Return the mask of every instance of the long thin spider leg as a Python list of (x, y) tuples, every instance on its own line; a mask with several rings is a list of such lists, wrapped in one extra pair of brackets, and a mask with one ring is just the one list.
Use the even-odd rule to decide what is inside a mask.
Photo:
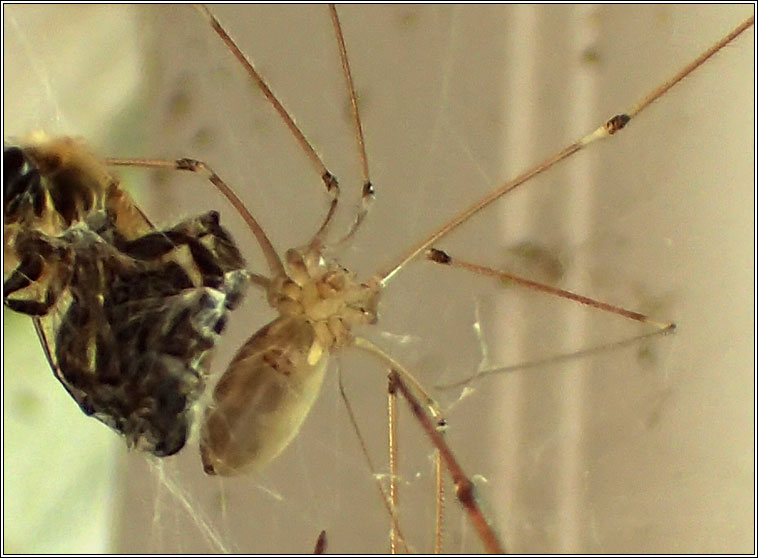
[(376, 276), (383, 286), (404, 266), (429, 248), (440, 239), (465, 222), (477, 213), (511, 191), (552, 167), (561, 161), (570, 157), (595, 141), (606, 138), (625, 128), (627, 124), (643, 110), (666, 93), (671, 88), (697, 69), (707, 60), (726, 46), (754, 24), (754, 15), (738, 26), (696, 59), (678, 72), (662, 86), (655, 89), (627, 112), (616, 115), (594, 130), (505, 184), (473, 204), (409, 250), (385, 271)]
[(318, 555), (325, 554), (327, 547), (327, 540), (326, 531), (322, 530), (319, 534), (317, 538), (316, 545), (315, 543), (313, 554)]
[(361, 164), (363, 179), (361, 206), (351, 227), (345, 236), (337, 242), (338, 245), (348, 242), (355, 234), (368, 213), (371, 204), (374, 199), (374, 191), (370, 176), (364, 136), (361, 122), (356, 93), (349, 62), (344, 36), (336, 8), (333, 4), (330, 4), (330, 13), (334, 28), (340, 55), (341, 62), (350, 104), (359, 159)]
[(419, 381), (412, 375), (412, 373), (390, 355), (368, 340), (360, 337), (353, 338), (352, 346), (363, 350), (377, 357), (382, 361), (389, 364), (398, 374), (402, 374), (406, 381), (416, 392), (423, 401), (430, 414), (436, 418), (442, 420), (442, 413), (440, 408), (436, 401), (426, 392)]
[(648, 106), (660, 98), (671, 88), (694, 71), (750, 27), (754, 25), (754, 17), (753, 15), (731, 31), (666, 82), (654, 90), (634, 106), (627, 114), (629, 119), (633, 118), (640, 112)]
[[(397, 467), (398, 452), (397, 447), (397, 386), (394, 380), (395, 376), (392, 372), (388, 379), (388, 410), (390, 473), (391, 477), (390, 492), (390, 499), (394, 509), (398, 509), (398, 499), (397, 480), (398, 476)], [(443, 465), (440, 452), (435, 448), (434, 454), (435, 472), (435, 533), (434, 554), (441, 554), (443, 550), (443, 535), (445, 494), (444, 490)], [(444, 421), (438, 419), (438, 427), (441, 431), (444, 426)], [(390, 536), (395, 537), (394, 529)]]
[[(439, 457), (451, 473), (456, 487), (456, 496), (467, 511), (483, 542), (491, 553), (503, 553), (499, 542), (473, 497), (473, 485), (463, 473), (451, 451), (442, 438), (440, 431), (446, 426), (446, 422), (438, 406), (409, 371), (389, 355), (370, 342), (362, 338), (354, 338), (353, 346), (360, 348), (376, 356), (390, 365), (391, 369), (390, 377), (391, 387), (397, 387), (412, 406), (412, 410), (424, 427), (428, 435), (430, 428), (434, 434), (430, 436), (435, 446), (439, 451)], [(441, 538), (441, 524), (437, 525), (437, 539)], [(422, 410), (422, 405), (417, 395), (412, 395), (412, 391), (420, 396), (426, 411)], [(435, 426), (431, 422), (430, 415), (434, 418)]]
[(396, 539), (391, 539), (391, 544), (394, 543), (393, 548), (398, 544), (402, 545), (404, 553), (408, 553), (409, 551), (400, 527), (396, 513), (396, 507), (393, 505), (392, 496), (387, 494), (378, 477), (367, 447), (357, 422), (355, 415), (344, 388), (342, 377), (341, 369), (338, 370), (338, 383), (341, 397), (348, 413), (349, 420), (353, 429), (356, 434), (363, 455), (368, 468), (375, 481), (385, 507), (389, 514), (391, 522), (391, 532), (396, 535)]
[[(312, 163), (320, 175), (328, 193), (332, 195), (336, 201), (339, 196), (339, 187), (337, 178), (329, 171), (318, 154), (283, 105), (277, 98), (261, 75), (257, 71), (250, 60), (241, 50), (224, 28), (207, 7), (200, 5), (198, 9), (206, 18), (213, 29), (236, 59), (244, 68), (246, 72), (279, 115), (292, 134), (303, 151)], [(328, 216), (327, 223), (332, 218)], [(329, 215), (334, 214), (331, 210)]]
[[(105, 158), (104, 163), (109, 166), (123, 166), (147, 168), (160, 168), (179, 171), (187, 171), (204, 175), (227, 199), (243, 219), (255, 237), (262, 251), (272, 275), (280, 276), (285, 274), (283, 265), (272, 244), (260, 225), (231, 187), (226, 184), (213, 170), (210, 166), (201, 161), (186, 158), (174, 160), (127, 158)], [(269, 285), (269, 280), (263, 276), (251, 274), (251, 281), (265, 288)]]
[(455, 258), (441, 250), (433, 248), (428, 250), (426, 256), (428, 260), (442, 265), (461, 268), (488, 277), (492, 277), (504, 283), (514, 283), (529, 289), (559, 297), (655, 327), (654, 331), (635, 336), (629, 339), (603, 344), (562, 355), (555, 356), (496, 369), (479, 371), (474, 375), (457, 382), (434, 386), (439, 389), (449, 389), (463, 387), (482, 377), (498, 374), (503, 374), (571, 360), (586, 356), (636, 344), (644, 339), (673, 332), (677, 329), (674, 323), (655, 320), (643, 314), (635, 312), (571, 292), (517, 276), (509, 273)]
[(672, 332), (676, 327), (674, 323), (655, 320), (643, 314), (635, 312), (568, 291), (527, 279), (502, 271), (469, 262), (453, 257), (441, 250), (432, 248), (427, 253), (427, 259), (433, 262), (451, 267), (458, 267), (482, 275), (495, 278), (504, 283), (514, 283), (524, 287), (570, 300), (607, 312), (619, 315), (628, 319), (651, 325), (662, 332)]
[(330, 207), (322, 224), (312, 238), (309, 244), (311, 250), (320, 251), (325, 243), (325, 238), (327, 234), (328, 228), (336, 211), (338, 203), (335, 197), (330, 204)]
[[(398, 466), (397, 429), (398, 425), (397, 414), (397, 386), (394, 380), (395, 375), (391, 373), (388, 379), (388, 438), (390, 473), (390, 504), (397, 514), (399, 495), (397, 481), (399, 477)], [(443, 532), (445, 495), (444, 490), (443, 465), (440, 452), (435, 449), (435, 537), (434, 554), (441, 554), (443, 550)], [(392, 554), (397, 554), (397, 540), (399, 536), (393, 526), (390, 536)]]
[(434, 384), (435, 389), (458, 389), (464, 387), (481, 378), (537, 368), (542, 368), (546, 366), (574, 360), (584, 357), (603, 353), (617, 349), (633, 346), (644, 340), (664, 334), (669, 330), (654, 330), (654, 331), (635, 336), (624, 340), (601, 344), (567, 354), (561, 354), (545, 358), (492, 369), (481, 370), (471, 376), (455, 382), (444, 384)]
[(399, 390), (408, 403), (414, 415), (440, 454), (442, 459), (452, 478), (456, 488), (456, 497), (467, 512), (471, 521), (488, 552), (496, 554), (505, 554), (505, 549), (485, 517), (476, 500), (473, 483), (466, 475), (439, 431), (437, 426), (423, 409), (421, 404), (403, 380), (402, 375), (393, 370), (392, 374)]
[[(393, 516), (397, 517), (398, 503), (398, 495), (397, 440), (397, 406), (396, 387), (391, 375), (388, 379), (387, 401), (388, 427), (389, 491), (389, 503), (392, 510)], [(390, 550), (391, 554), (397, 554), (398, 541), (401, 540), (398, 532), (395, 527), (395, 522), (392, 523), (390, 535)]]
[(436, 489), (435, 493), (436, 515), (435, 538), (435, 554), (441, 554), (443, 550), (444, 520), (445, 498), (445, 491), (443, 473), (443, 465), (441, 453), (435, 448), (435, 473)]

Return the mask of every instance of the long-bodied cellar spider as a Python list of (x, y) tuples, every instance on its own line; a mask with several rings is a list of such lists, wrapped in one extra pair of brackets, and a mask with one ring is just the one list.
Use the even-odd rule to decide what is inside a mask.
[[(580, 420), (579, 447), (586, 448), (566, 480), (565, 448), (578, 443), (565, 421), (565, 390), (560, 370), (546, 368), (489, 380), (448, 414), (452, 427), (448, 437), (463, 461), (477, 462), (489, 447), (504, 451), (492, 465), (481, 463), (478, 472), (489, 480), (483, 489), (490, 513), (513, 550), (717, 549), (727, 523), (716, 511), (739, 507), (734, 499), (746, 480), (717, 467), (724, 454), (743, 459), (737, 439), (720, 436), (719, 426), (732, 432), (743, 424), (745, 406), (739, 404), (749, 366), (728, 360), (737, 356), (748, 358), (738, 343), (750, 328), (739, 322), (747, 291), (738, 260), (745, 252), (727, 255), (723, 246), (738, 246), (721, 235), (733, 230), (738, 240), (749, 222), (746, 216), (727, 217), (712, 205), (735, 201), (737, 211), (748, 206), (745, 183), (734, 170), (747, 159), (745, 150), (737, 148), (730, 160), (724, 153), (725, 137), (738, 138), (739, 124), (749, 112), (734, 97), (750, 91), (749, 85), (724, 77), (725, 67), (750, 76), (749, 65), (727, 60), (729, 56), (740, 56), (741, 46), (730, 47), (713, 61), (721, 71), (710, 70), (718, 90), (698, 95), (699, 77), (690, 78), (634, 127), (598, 150), (599, 165), (613, 169), (598, 179), (601, 192), (625, 192), (624, 202), (595, 202), (601, 209), (584, 239), (554, 240), (548, 231), (540, 245), (568, 244), (569, 260), (596, 272), (595, 287), (583, 291), (632, 308), (659, 297), (674, 308), (662, 317), (675, 319), (684, 331), (642, 353), (638, 347), (592, 357), (582, 385), (591, 390)], [(549, 52), (564, 52), (574, 65), (598, 74), (599, 87), (621, 84), (620, 91), (599, 94), (591, 119), (581, 126), (573, 117), (549, 127), (530, 124), (539, 148), (526, 157), (532, 163), (567, 143), (630, 104), (737, 23), (744, 14), (725, 14), (723, 28), (716, 29), (715, 15), (699, 15), (691, 25), (682, 19), (690, 14), (661, 9), (639, 14), (590, 10), (576, 16), (590, 27), (594, 25), (609, 34), (574, 53), (566, 36), (566, 11), (554, 16), (560, 33), (544, 31), (550, 16), (507, 12), (503, 9), (446, 12), (403, 9), (385, 11), (389, 27), (384, 27), (381, 12), (346, 9), (342, 15), (360, 94), (378, 200), (356, 245), (361, 247), (347, 254), (357, 272), (372, 272), (383, 254), (393, 253), (440, 222), (443, 208), (449, 214), (527, 165), (523, 162), (504, 162), (517, 148), (504, 148), (495, 118), (517, 103), (518, 91), (508, 89), (507, 83), (519, 83), (516, 71), (491, 83), (482, 80), (500, 65), (509, 64), (504, 55), (479, 60), (481, 74), (460, 74), (475, 71), (477, 58), (464, 51), (499, 53), (497, 44), (483, 44), (486, 26), (511, 25), (512, 41), (528, 36), (525, 30), (568, 42), (546, 47)], [(220, 531), (234, 550), (305, 550), (322, 527), (329, 532), (330, 549), (385, 549), (388, 526), (337, 397), (320, 402), (289, 453), (263, 478), (211, 486), (225, 497)], [(481, 316), (492, 307), (493, 284), (419, 262), (411, 272), (399, 277), (382, 309), (382, 329), (397, 335), (392, 354), (410, 364), (428, 386), (470, 376), (479, 364), (481, 344), (472, 330), (473, 322), (489, 323), (484, 332), (508, 318)], [(246, 203), (271, 215), (269, 232), (279, 247), (298, 245), (312, 233), (321, 213), (323, 195), (305, 163), (302, 178), (297, 173), (300, 154), (267, 135), (266, 144), (288, 156), (269, 165), (291, 173), (287, 180), (264, 176), (259, 161), (276, 161), (259, 145), (250, 146), (235, 123), (217, 124), (223, 132), (213, 136), (206, 152), (184, 144), (170, 150), (171, 155), (192, 155), (212, 162), (226, 180), (251, 197)], [(297, 31), (296, 10), (271, 15), (282, 23), (275, 36), (280, 38), (263, 40), (264, 47), (246, 43), (262, 33), (234, 29), (234, 20), (267, 22), (258, 10), (249, 18), (217, 14), (256, 61), (263, 57), (265, 75), (305, 127), (309, 106), (325, 104), (340, 115), (345, 111), (339, 72), (332, 73), (331, 90), (316, 87), (316, 79), (297, 77), (292, 94), (278, 73), (303, 75), (287, 62), (265, 62), (265, 44), (276, 53), (289, 50), (302, 60), (302, 51), (288, 43), (303, 40), (305, 51), (322, 42), (324, 51), (312, 57), (336, 63), (327, 18), (323, 38), (312, 38), (315, 14), (305, 13), (305, 30)], [(189, 57), (179, 48), (187, 80), (206, 77), (200, 88), (209, 96), (191, 99), (193, 110), (205, 110), (223, 92), (224, 100), (254, 97), (243, 80), (230, 95), (227, 76), (238, 72), (191, 10), (149, 13), (160, 29), (162, 15), (175, 31), (167, 36), (181, 41), (180, 29), (187, 28), (206, 57)], [(173, 499), (164, 492), (132, 522), (123, 544), (139, 545), (138, 538), (151, 548), (193, 549), (189, 533), (197, 531), (197, 517), (172, 516)], [(499, 211), (509, 227), (527, 212), (512, 199), (461, 230), (445, 247), (471, 258), (503, 266), (503, 252), (523, 239), (518, 232), (504, 240), (496, 240)], [(382, 367), (370, 368), (346, 356), (342, 364), (353, 403), (365, 418), (360, 424), (367, 438), (382, 447)], [(401, 445), (407, 473), (401, 508), (433, 509), (428, 482), (430, 450), (422, 438)], [(346, 123), (338, 134), (342, 143), (334, 147), (318, 135), (336, 127), (334, 115), (322, 127), (314, 115), (313, 131), (305, 130), (322, 152), (345, 158), (345, 172), (334, 163), (347, 200), (351, 186), (358, 184), (351, 139)], [(570, 303), (541, 301), (528, 294), (528, 312), (537, 316), (525, 335), (547, 345), (539, 315), (550, 317)], [(554, 66), (531, 76), (540, 104), (535, 113), (557, 114), (542, 103), (548, 89), (558, 100), (567, 98), (553, 90), (571, 80), (557, 80)], [(550, 212), (550, 201), (565, 209), (565, 200), (556, 197), (561, 185), (572, 183), (557, 172), (546, 187), (540, 205), (559, 230), (561, 211)], [(453, 504), (448, 522), (449, 550), (479, 549), (470, 531), (457, 535), (460, 522)], [(657, 29), (659, 38), (645, 39), (656, 55), (647, 55), (618, 29)], [(490, 358), (497, 365), (529, 360), (540, 353), (509, 358), (493, 353), (494, 341), (485, 339)], [(704, 153), (719, 153), (716, 178), (704, 179)], [(628, 81), (609, 77), (606, 72), (618, 65), (628, 77), (638, 60), (642, 75)], [(413, 522), (412, 532), (422, 533), (413, 548), (428, 548), (432, 531)], [(708, 498), (701, 485), (728, 477), (735, 483), (726, 491), (709, 485)], [(507, 413), (500, 416), (501, 425), (481, 428), (493, 408)], [(180, 73), (160, 89), (181, 94)], [(647, 506), (677, 518), (654, 522)], [(696, 153), (695, 162), (672, 153), (682, 141), (684, 153)], [(304, 82), (317, 91), (316, 101), (300, 94)], [(280, 233), (276, 208), (287, 207), (287, 218)], [(198, 201), (187, 195), (185, 213), (196, 212)], [(718, 310), (703, 311), (706, 292)], [(186, 458), (186, 469), (198, 469), (195, 455)], [(651, 67), (652, 59), (670, 64), (659, 71)], [(718, 115), (714, 124), (700, 121), (704, 114)], [(705, 208), (693, 208), (686, 200), (704, 200)], [(692, 515), (672, 512), (674, 505), (685, 506)], [(610, 49), (623, 44), (620, 63)], [(440, 310), (428, 324), (419, 316)], [(324, 385), (324, 393), (336, 394), (335, 383)], [(171, 137), (172, 129), (162, 125), (161, 138)], [(645, 359), (659, 358), (659, 366), (647, 367)], [(390, 51), (388, 45), (398, 44), (404, 57)], [(725, 288), (719, 271), (735, 283)], [(305, 526), (301, 543), (295, 534), (299, 525)], [(709, 344), (708, 357), (694, 349)], [(411, 447), (423, 445), (414, 462)], [(674, 53), (675, 46), (691, 50), (679, 56)], [(173, 96), (180, 113), (183, 95)], [(172, 200), (184, 197), (167, 187)], [(708, 519), (708, 529), (691, 532)], [(594, 331), (604, 333), (603, 316)], [(195, 497), (199, 513), (205, 496)], [(165, 111), (166, 103), (155, 103), (156, 111)], [(709, 30), (700, 41), (694, 31)], [(363, 25), (368, 45), (360, 44)], [(187, 133), (207, 131), (191, 125)], [(144, 156), (157, 152), (145, 144)], [(610, 283), (625, 285), (620, 294)], [(190, 123), (204, 118), (190, 113)], [(355, 493), (352, 482), (366, 488)], [(566, 495), (580, 492), (577, 502)], [(584, 345), (568, 344), (568, 352)], [(651, 254), (662, 258), (651, 265)]]

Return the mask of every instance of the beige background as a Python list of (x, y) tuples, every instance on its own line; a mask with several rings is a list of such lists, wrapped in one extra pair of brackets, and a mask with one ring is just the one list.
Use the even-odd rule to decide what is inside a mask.
[[(528, 552), (749, 552), (754, 546), (753, 206), (754, 59), (752, 30), (617, 137), (514, 194), (439, 245), (497, 267), (522, 266), (532, 275), (557, 258), (565, 271), (549, 280), (601, 299), (678, 322), (677, 335), (555, 365), (482, 378), (460, 402), (458, 390), (433, 390), (449, 411), (449, 441), (468, 473), (475, 475), (486, 510), (511, 551)], [(748, 15), (751, 8), (390, 7), (346, 7), (341, 13), (359, 91), (377, 197), (370, 219), (342, 260), (365, 275), (387, 265), (409, 244), (508, 177), (566, 144), (628, 106)], [(33, 337), (23, 342), (15, 336), (32, 332), (27, 320), (5, 315), (4, 322), (4, 551), (239, 552), (309, 552), (320, 529), (327, 529), (330, 551), (386, 552), (388, 522), (349, 426), (331, 374), (307, 424), (288, 451), (260, 476), (221, 481), (202, 476), (194, 445), (158, 467), (125, 452), (120, 441), (94, 420), (86, 419), (52, 378)], [(326, 206), (317, 179), (282, 127), (196, 13), (188, 7), (4, 7), (4, 139), (36, 129), (87, 136), (101, 152), (126, 156), (191, 156), (207, 160), (244, 197), (280, 249), (306, 242)], [(378, 329), (365, 334), (391, 351), (431, 386), (467, 377), (477, 371), (520, 363), (634, 335), (639, 327), (561, 301), (493, 286), (491, 282), (417, 261), (388, 286)], [(358, 173), (328, 16), (322, 8), (246, 6), (218, 9), (218, 15), (259, 66), (343, 183), (345, 223), (358, 188)], [(256, 271), (264, 269), (256, 248), (224, 202), (200, 181), (138, 173), (123, 177), (157, 222), (166, 223), (210, 207), (220, 208)], [(411, 418), (403, 417), (401, 519), (413, 551), (432, 549), (431, 451)], [(339, 361), (375, 461), (383, 464), (383, 369), (352, 351)], [(243, 310), (237, 312), (217, 358), (217, 374), (241, 340), (273, 316), (254, 291)], [(450, 493), (446, 549), (451, 552), (482, 550)], [(524, 242), (548, 252), (541, 260), (516, 256)]]

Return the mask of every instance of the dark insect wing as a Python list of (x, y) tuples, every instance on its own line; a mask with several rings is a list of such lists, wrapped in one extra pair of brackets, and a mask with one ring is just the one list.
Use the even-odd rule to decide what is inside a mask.
[(23, 161), (5, 176), (5, 198), (15, 210), (5, 215), (6, 246), (19, 262), (4, 283), (4, 301), (11, 309), (34, 316), (35, 326), (54, 373), (86, 414), (91, 414), (126, 437), (128, 445), (163, 456), (178, 452), (185, 444), (192, 405), (202, 392), (212, 349), (225, 326), (228, 313), (240, 303), (248, 278), (243, 260), (232, 239), (220, 225), (218, 213), (212, 212), (185, 220), (168, 230), (156, 232), (114, 180), (96, 168), (78, 151), (43, 149), (43, 155), (15, 148), (6, 149), (6, 161)]
[[(227, 242), (215, 214), (208, 214), (186, 221), (164, 233), (156, 232), (136, 241), (140, 251), (162, 256), (148, 259), (123, 251), (102, 240), (110, 231), (101, 231), (100, 235), (87, 231), (74, 244), (76, 267), (69, 286), (71, 301), (62, 316), (55, 338), (55, 356), (65, 381), (73, 390), (85, 393), (81, 407), (126, 436), (128, 444), (161, 456), (173, 454), (184, 446), (191, 406), (203, 390), (211, 351), (224, 328), (228, 313), (240, 300), (247, 279), (242, 260), (236, 249), (227, 260), (217, 258), (214, 244)], [(166, 237), (174, 239), (171, 251), (164, 254)], [(177, 234), (181, 230), (191, 230), (201, 236)], [(202, 240), (210, 240), (210, 247), (204, 246)]]

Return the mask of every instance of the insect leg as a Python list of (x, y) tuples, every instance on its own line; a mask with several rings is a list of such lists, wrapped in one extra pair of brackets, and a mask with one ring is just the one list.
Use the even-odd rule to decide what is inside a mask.
[(44, 316), (56, 303), (71, 278), (74, 256), (69, 246), (64, 242), (37, 231), (20, 231), (13, 240), (12, 245), (14, 250), (23, 257), (4, 282), (3, 289), (5, 306), (17, 312), (34, 316)]

